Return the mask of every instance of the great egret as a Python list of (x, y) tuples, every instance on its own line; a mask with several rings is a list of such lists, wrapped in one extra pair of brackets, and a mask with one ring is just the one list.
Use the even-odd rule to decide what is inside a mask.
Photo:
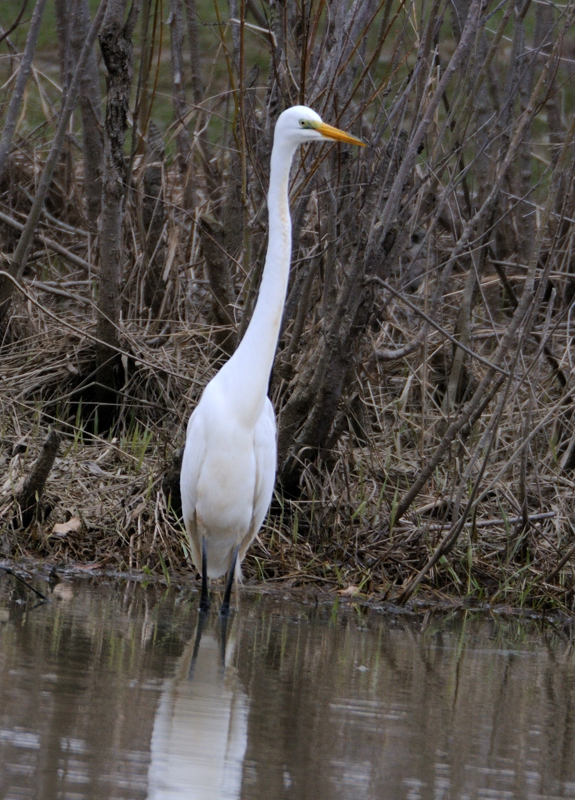
[(180, 478), (183, 514), (193, 562), (202, 575), (201, 610), (209, 609), (208, 579), (228, 574), (221, 613), (228, 613), (234, 575), (241, 576), (240, 565), (251, 542), (261, 526), (271, 501), (276, 471), (276, 427), (274, 410), (266, 392), (277, 344), (287, 287), (291, 255), (291, 224), (288, 193), (290, 168), (297, 148), (305, 142), (336, 141), (364, 145), (359, 139), (324, 123), (316, 112), (304, 106), (294, 106), (280, 114), (275, 127), (268, 196), (269, 236), (267, 252), (258, 298), (250, 323), (238, 348), (207, 386), (189, 420)]

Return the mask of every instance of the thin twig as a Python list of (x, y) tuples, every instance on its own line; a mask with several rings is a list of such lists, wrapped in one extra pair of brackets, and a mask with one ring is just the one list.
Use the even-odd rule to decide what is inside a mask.
[(12, 568), (0, 565), (0, 569), (1, 569), (7, 574), (12, 576), (23, 584), (31, 591), (39, 597), (44, 601), (48, 602), (48, 599), (43, 593), (36, 589), (29, 583), (14, 571)]
[[(41, 233), (36, 232), (33, 238), (75, 266), (87, 272), (97, 274), (99, 269), (97, 265), (91, 264), (62, 246), (58, 243)], [(21, 223), (4, 213), (0, 211), (0, 221), (21, 232), (24, 228), (24, 224)]]
[[(473, 521), (473, 520), (465, 522), (465, 526), (472, 525), (477, 528), (485, 528), (502, 525), (512, 524), (516, 524), (524, 522), (524, 516), (519, 517), (497, 518)], [(533, 514), (529, 514), (526, 519), (530, 522), (534, 522), (554, 518), (558, 515), (553, 511), (551, 512), (544, 512)], [(426, 528), (430, 531), (452, 530), (453, 523), (447, 523), (441, 524), (437, 523), (433, 523)]]
[[(466, 346), (453, 336), (434, 320), (405, 297), (404, 294), (394, 288), (386, 281), (376, 276), (371, 276), (366, 282), (376, 282), (400, 300), (423, 319), (443, 336), (453, 343), (457, 347), (461, 349), (473, 358), (506, 376), (510, 373), (503, 368), (486, 359)], [(383, 351), (386, 352), (394, 352), (392, 351)]]

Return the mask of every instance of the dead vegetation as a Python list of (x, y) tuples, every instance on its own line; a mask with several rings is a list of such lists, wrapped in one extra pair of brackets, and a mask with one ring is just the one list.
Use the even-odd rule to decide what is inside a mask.
[[(0, 359), (1, 552), (12, 559), (22, 555), (169, 575), (187, 571), (186, 546), (178, 516), (177, 457), (193, 402), (244, 332), (258, 287), (266, 241), (265, 196), (273, 125), (282, 108), (302, 101), (370, 144), (360, 153), (341, 147), (302, 152), (293, 176), (294, 251), (291, 283), (270, 392), (279, 417), (280, 462), (276, 496), (267, 522), (245, 562), (246, 579), (320, 585), (406, 603), (418, 588), (440, 598), (573, 610), (575, 428), (573, 423), (572, 322), (575, 217), (573, 91), (572, 4), (468, 1), (398, 4), (390, 2), (299, 4), (253, 3), (209, 7), (172, 0), (169, 27), (151, 2), (138, 20), (132, 96), (112, 97), (109, 76), (103, 148), (104, 186), (99, 234), (93, 230), (95, 191), (89, 191), (81, 131), (66, 135), (42, 203), (37, 199), (54, 133), (50, 119), (34, 129), (22, 113), (0, 179), (3, 322)], [(62, 440), (32, 522), (25, 526), (17, 499), (51, 428)], [(163, 38), (171, 56), (174, 123), (154, 117), (168, 68), (158, 46)], [(129, 40), (138, 6), (109, 1)], [(16, 63), (2, 64), (5, 101)], [(29, 223), (35, 200), (40, 223)], [(17, 52), (10, 35), (0, 46)], [(110, 103), (125, 104), (112, 119)]]

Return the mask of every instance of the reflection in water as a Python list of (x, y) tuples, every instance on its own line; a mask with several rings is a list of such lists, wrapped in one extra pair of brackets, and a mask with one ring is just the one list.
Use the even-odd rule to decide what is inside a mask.
[(211, 618), (212, 629), (202, 630), (205, 619), (203, 615), (198, 617), (198, 630), (196, 635), (187, 645), (176, 666), (175, 675), (164, 682), (160, 701), (155, 718), (150, 751), (151, 759), (148, 782), (148, 800), (171, 800), (187, 798), (195, 800), (235, 800), (240, 797), (242, 778), (242, 767), (247, 744), (248, 700), (238, 681), (237, 673), (232, 664), (234, 645), (233, 635), (226, 641), (225, 619), (217, 636), (213, 622), (220, 628), (220, 620)]
[(111, 584), (68, 583), (52, 603), (35, 609), (8, 595), (0, 581), (0, 799), (5, 800), (169, 800), (175, 797), (254, 800), (571, 800), (575, 799), (575, 664), (571, 631), (551, 625), (467, 614), (392, 617), (365, 610), (294, 604), (281, 597), (242, 599), (241, 610), (230, 623), (230, 640), (224, 663), (221, 658), (219, 616), (210, 616), (201, 640), (196, 639), (197, 604), (181, 590), (166, 590), (119, 581)]
[(261, 800), (266, 797), (321, 798), (332, 800), (550, 800), (575, 797), (575, 667), (572, 642), (544, 627), (483, 617), (467, 622), (467, 615), (440, 616), (422, 629), (421, 622), (381, 618), (369, 613), (364, 616), (337, 618), (327, 624), (320, 616), (258, 620), (260, 652), (251, 658), (238, 657), (238, 667), (243, 684), (251, 687), (248, 747), (244, 765), (242, 800)]

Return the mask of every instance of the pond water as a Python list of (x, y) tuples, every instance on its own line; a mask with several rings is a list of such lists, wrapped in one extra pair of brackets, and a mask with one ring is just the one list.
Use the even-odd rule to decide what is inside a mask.
[(36, 605), (28, 590), (7, 576), (0, 578), (0, 796), (1, 800), (195, 799), (412, 800), (575, 798), (575, 660), (571, 633), (549, 624), (459, 613), (415, 617), (326, 604), (298, 604), (281, 596), (241, 596), (240, 608), (223, 632), (217, 612), (212, 613), (198, 632), (197, 595), (190, 589), (166, 589), (125, 581), (62, 581), (52, 589), (51, 602)]

